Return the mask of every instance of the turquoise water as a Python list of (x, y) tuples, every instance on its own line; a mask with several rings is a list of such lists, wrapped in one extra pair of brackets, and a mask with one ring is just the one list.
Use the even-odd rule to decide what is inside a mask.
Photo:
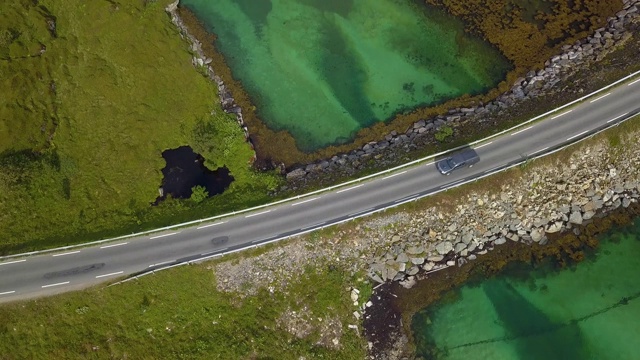
[(390, 118), (395, 114), (422, 105), (430, 105), (465, 94), (477, 94), (492, 88), (503, 79), (510, 66), (498, 51), (480, 39), (464, 34), (461, 22), (416, 0), (182, 0), (180, 4), (190, 9), (218, 38), (216, 43), (236, 79), (240, 80), (256, 106), (260, 117), (272, 130), (289, 130), (301, 150), (309, 151), (351, 140), (359, 129)]
[(412, 326), (420, 355), (427, 359), (532, 359), (613, 359), (640, 359), (640, 263), (640, 219), (633, 226), (615, 231), (607, 235), (610, 241), (603, 241), (596, 254), (572, 268), (556, 271), (549, 266), (536, 269), (526, 266), (515, 267), (502, 276), (465, 286), (447, 296), (448, 300), (420, 312), (414, 316)]

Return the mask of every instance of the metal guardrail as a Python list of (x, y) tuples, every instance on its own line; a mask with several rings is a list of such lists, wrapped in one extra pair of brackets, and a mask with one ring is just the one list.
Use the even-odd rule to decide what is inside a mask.
[[(636, 71), (604, 87), (552, 110), (548, 111), (529, 120), (497, 133), (480, 140), (419, 159), (388, 169), (356, 179), (294, 197), (273, 202), (229, 213), (182, 223), (146, 231), (90, 242), (37, 251), (11, 255), (0, 256), (0, 260), (15, 258), (68, 250), (74, 248), (85, 247), (150, 234), (201, 223), (248, 212), (300, 199), (320, 193), (329, 191), (373, 178), (430, 160), (436, 157), (470, 146), (476, 145), (496, 137), (512, 131), (583, 101), (626, 81), (640, 74), (640, 71)], [(410, 199), (405, 202), (400, 202), (397, 204), (402, 204), (415, 199)], [(365, 212), (366, 216), (374, 212)], [(305, 231), (296, 235), (303, 234), (310, 231)], [(455, 185), (461, 185), (467, 182), (463, 182)], [(365, 215), (357, 215), (360, 217)]]

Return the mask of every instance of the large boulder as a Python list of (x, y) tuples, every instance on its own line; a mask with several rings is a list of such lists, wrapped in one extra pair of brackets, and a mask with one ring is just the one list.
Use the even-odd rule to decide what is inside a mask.
[(436, 246), (436, 251), (441, 255), (445, 255), (453, 250), (453, 246), (451, 242), (449, 241), (443, 241), (445, 242), (438, 243)]
[(573, 211), (570, 216), (569, 218), (569, 222), (573, 224), (579, 225), (582, 224), (583, 220), (583, 219), (582, 215), (580, 211)]

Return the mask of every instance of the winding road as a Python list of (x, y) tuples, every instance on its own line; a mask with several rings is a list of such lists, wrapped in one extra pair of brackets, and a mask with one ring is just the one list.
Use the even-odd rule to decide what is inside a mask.
[(583, 101), (474, 146), (482, 160), (472, 168), (461, 169), (448, 176), (440, 175), (432, 161), (425, 161), (376, 177), (253, 211), (187, 227), (141, 236), (126, 238), (83, 247), (74, 247), (61, 251), (45, 252), (28, 256), (15, 256), (0, 258), (0, 302), (44, 296), (86, 287), (95, 284), (218, 255), (284, 238), (341, 222), (453, 187), (493, 173), (532, 157), (538, 156), (579, 140), (605, 128), (621, 122), (640, 112), (640, 79), (631, 79), (614, 87), (597, 93)]

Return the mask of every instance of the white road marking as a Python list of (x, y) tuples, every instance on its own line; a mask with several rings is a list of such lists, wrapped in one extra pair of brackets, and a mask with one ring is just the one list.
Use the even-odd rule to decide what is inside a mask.
[(118, 271), (120, 272), (117, 272), (106, 274), (96, 276), (96, 278), (99, 278), (111, 276), (118, 275), (123, 273), (123, 271)]
[(264, 214), (271, 212), (271, 210), (268, 210), (266, 211), (254, 214), (244, 216), (246, 217), (244, 218), (248, 218)]
[(174, 235), (179, 233), (180, 232), (175, 232), (173, 233), (165, 234), (152, 237), (150, 237), (150, 239), (154, 239), (170, 236)]
[(64, 256), (73, 254), (80, 253), (79, 249), (78, 251), (74, 251), (66, 253), (60, 254), (56, 254), (52, 255), (53, 257)]
[(350, 188), (344, 189), (336, 192), (339, 193), (340, 193), (352, 190), (360, 187), (364, 185), (365, 184), (359, 184), (361, 185), (357, 185)]
[(640, 82), (640, 79), (638, 79), (628, 84), (628, 86), (634, 85), (635, 84), (639, 82)]
[(534, 126), (529, 126), (531, 127), (528, 127), (524, 129), (523, 129), (511, 134), (511, 136), (521, 133), (532, 128)]
[(306, 200), (296, 203), (295, 203), (290, 206), (295, 206), (306, 203), (319, 199), (319, 197), (315, 197), (317, 198), (314, 198)]
[(301, 230), (304, 230), (312, 228), (319, 226), (320, 226), (326, 223), (327, 222), (321, 222), (323, 223), (314, 224), (314, 225), (303, 228), (299, 229)]
[(584, 131), (567, 139), (567, 141), (571, 140), (582, 135), (586, 134), (589, 131)]
[(0, 266), (5, 265), (24, 262), (27, 260), (25, 259), (21, 259), (23, 260), (9, 261), (11, 262), (0, 263)]
[(539, 149), (539, 150), (532, 153), (530, 154), (537, 154), (546, 150), (550, 148), (548, 147), (544, 147), (546, 148)]
[(574, 110), (569, 110), (565, 112), (555, 116), (550, 119), (555, 119), (567, 114), (572, 112)]
[(612, 119), (607, 121), (607, 123), (613, 122), (614, 121), (628, 114), (628, 112), (627, 112)]
[(489, 145), (493, 143), (494, 142), (488, 142), (490, 143), (486, 143), (479, 146), (475, 148), (476, 150)]
[(157, 266), (163, 265), (174, 262), (176, 260), (169, 260), (171, 261), (167, 261), (159, 263), (153, 264), (148, 266), (149, 268)]
[(226, 223), (224, 222), (217, 222), (219, 223), (210, 224), (198, 227), (197, 228), (197, 229), (201, 229), (210, 227), (220, 225)]
[(6, 291), (8, 292), (4, 292), (0, 293), (0, 295), (6, 295), (11, 294), (16, 292), (14, 291)]
[(406, 173), (408, 171), (405, 171), (398, 173), (382, 178), (382, 180), (384, 180), (395, 177), (396, 176), (398, 176)]
[(128, 242), (124, 242), (126, 243), (121, 243), (109, 245), (104, 246), (100, 247), (100, 249), (104, 249), (114, 247), (120, 246), (128, 244)]
[(590, 101), (590, 103), (593, 103), (606, 97), (610, 95), (612, 93), (608, 93), (606, 94), (601, 96), (595, 99)]
[(41, 288), (45, 288), (57, 286), (62, 285), (68, 284), (71, 282), (67, 281), (65, 282), (64, 282), (52, 284), (45, 285), (41, 286)]

